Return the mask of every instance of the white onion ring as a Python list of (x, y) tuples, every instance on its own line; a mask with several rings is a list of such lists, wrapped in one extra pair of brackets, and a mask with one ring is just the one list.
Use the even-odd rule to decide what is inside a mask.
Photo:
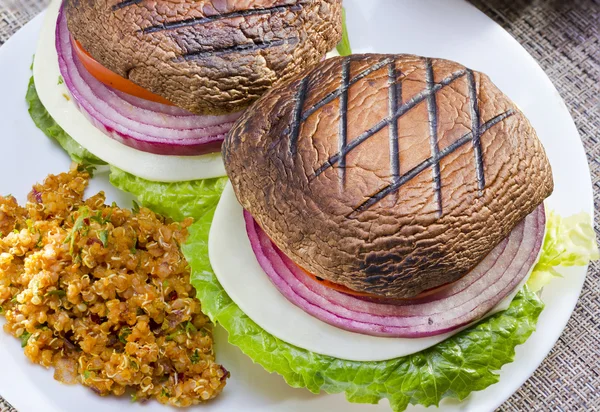
[(166, 155), (197, 155), (218, 152), (227, 133), (242, 112), (221, 116), (201, 116), (192, 114), (180, 108), (144, 100), (112, 89), (96, 79), (87, 71), (74, 53), (65, 15), (61, 6), (56, 29), (56, 46), (59, 58), (60, 72), (79, 110), (98, 128), (110, 137), (133, 148), (150, 153)]
[(433, 336), (454, 330), (481, 318), (513, 291), (529, 272), (539, 253), (543, 241), (545, 222), (544, 206), (540, 206), (515, 228), (508, 237), (489, 253), (480, 264), (457, 282), (429, 296), (408, 301), (398, 305), (371, 302), (336, 291), (309, 277), (272, 243), (248, 212), (244, 212), (249, 239), (258, 262), (274, 284), (287, 299), (308, 313), (329, 324), (350, 331), (377, 336), (412, 338)]

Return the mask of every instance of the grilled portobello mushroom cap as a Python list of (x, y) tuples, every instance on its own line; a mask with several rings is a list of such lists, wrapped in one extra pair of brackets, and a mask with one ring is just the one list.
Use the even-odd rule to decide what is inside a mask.
[(244, 109), (278, 81), (288, 78), (318, 63), (341, 39), (341, 0), (182, 0), (178, 1), (116, 0), (66, 0), (66, 15), (70, 32), (95, 59), (112, 71), (194, 113), (208, 115), (217, 115), (235, 112)]
[(451, 61), (407, 55), (356, 55), (345, 58), (334, 58), (273, 88), (246, 112), (231, 131), (223, 147), (226, 168), (239, 202), (248, 210), (276, 245), (302, 268), (315, 275), (358, 291), (393, 298), (411, 298), (423, 291), (457, 280), (472, 269), (554, 190), (551, 167), (532, 126), (518, 108), (484, 75)]

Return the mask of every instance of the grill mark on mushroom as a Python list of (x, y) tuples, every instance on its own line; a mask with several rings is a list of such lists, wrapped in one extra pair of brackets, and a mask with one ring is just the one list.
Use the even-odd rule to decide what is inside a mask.
[[(159, 24), (151, 26), (139, 30), (137, 31), (146, 34), (192, 26), (205, 24), (221, 20), (243, 17), (280, 13), (288, 11), (296, 12), (301, 11), (304, 5), (311, 2), (308, 1), (292, 4), (259, 9), (250, 9), (215, 15), (196, 18), (192, 18), (176, 21)], [(131, 0), (134, 1), (142, 1), (140, 0)]]
[[(353, 140), (346, 146), (345, 155), (352, 151), (362, 143), (401, 117), (429, 97), (429, 95), (436, 93), (456, 80), (462, 77), (466, 74), (466, 70), (459, 70), (435, 84), (429, 89), (422, 91), (400, 106), (393, 116), (384, 118), (378, 123)], [(338, 163), (341, 156), (340, 151), (330, 157), (325, 163), (316, 170), (310, 178), (312, 180), (319, 176), (328, 169)]]
[[(438, 129), (438, 115), (436, 94), (431, 92), (434, 86), (434, 78), (433, 67), (431, 59), (425, 58), (426, 91), (428, 92), (427, 103), (428, 118), (430, 133), (430, 138), (431, 158), (437, 160), (439, 156)], [(435, 161), (432, 165), (432, 172), (433, 186), (435, 194), (435, 199), (437, 206), (437, 214), (438, 218), (442, 216), (443, 211), (440, 168), (439, 161)]]
[(483, 159), (481, 143), (480, 118), (476, 85), (473, 71), (469, 69), (467, 72), (467, 76), (469, 92), (470, 105), (473, 140), (473, 145), (474, 153), (479, 196), (483, 196), (483, 191), (485, 187), (485, 177)]
[(350, 60), (347, 56), (342, 63), (342, 76), (340, 88), (341, 92), (339, 109), (340, 113), (339, 128), (339, 134), (338, 151), (342, 154), (339, 161), (339, 171), (341, 186), (345, 187), (346, 175), (345, 171), (346, 163), (346, 157), (345, 152), (347, 144), (347, 130), (348, 124), (347, 120), (348, 110), (348, 91), (350, 79)]
[(292, 155), (297, 155), (297, 143), (300, 131), (302, 121), (301, 120), (301, 116), (308, 89), (308, 77), (304, 77), (300, 82), (296, 96), (295, 103), (293, 118), (291, 126), (291, 130), (289, 142), (289, 150)]
[(268, 41), (262, 41), (246, 44), (237, 45), (229, 47), (207, 50), (188, 52), (179, 57), (174, 58), (173, 61), (187, 61), (205, 58), (225, 55), (233, 53), (244, 53), (249, 52), (287, 45), (296, 45), (299, 41), (299, 37), (290, 37), (290, 38)]
[(112, 10), (115, 11), (134, 5), (141, 3), (144, 0), (125, 0), (121, 2), (113, 6), (112, 5)]
[[(389, 63), (388, 70), (388, 88), (389, 110), (389, 117), (392, 119), (398, 108), (398, 103), (402, 98), (402, 84), (397, 82), (397, 78), (396, 61)], [(390, 169), (392, 177), (392, 183), (396, 183), (399, 178), (400, 173), (399, 154), (399, 148), (398, 123), (397, 120), (391, 122), (389, 128), (390, 154)]]
[[(473, 132), (471, 131), (460, 138), (453, 143), (437, 153), (435, 157), (433, 156), (427, 159), (403, 175), (394, 183), (388, 185), (371, 196), (367, 200), (357, 207), (346, 217), (352, 218), (356, 215), (368, 209), (380, 201), (387, 196), (397, 191), (403, 185), (428, 168), (438, 164), (442, 159), (451, 154), (467, 143), (473, 141)], [(511, 109), (498, 115), (481, 126), (480, 131), (482, 135), (494, 126), (509, 117), (516, 113)]]

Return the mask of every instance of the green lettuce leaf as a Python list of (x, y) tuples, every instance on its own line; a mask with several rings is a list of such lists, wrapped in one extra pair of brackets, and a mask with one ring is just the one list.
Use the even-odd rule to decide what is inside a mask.
[(31, 117), (37, 127), (41, 130), (49, 137), (53, 139), (68, 153), (72, 160), (78, 163), (97, 165), (107, 164), (101, 160), (80, 145), (65, 132), (54, 120), (49, 114), (40, 100), (36, 90), (33, 77), (31, 77), (26, 95), (26, 100), (28, 104), (28, 110)]
[(197, 218), (203, 216), (206, 212), (215, 209), (228, 178), (219, 178), (170, 183), (152, 182), (130, 174), (111, 165), (110, 181), (113, 185), (122, 190), (131, 193), (136, 196), (143, 205), (162, 215), (168, 216), (177, 221), (182, 220), (187, 217)]
[(346, 21), (346, 13), (345, 8), (342, 8), (342, 39), (338, 45), (337, 44), (337, 49), (338, 53), (342, 56), (347, 56), (352, 54), (352, 51), (350, 43), (349, 38)]
[(244, 314), (241, 310), (229, 297), (219, 283), (211, 268), (208, 257), (208, 235), (214, 210), (207, 213), (190, 228), (190, 237), (182, 249), (192, 268), (192, 284), (196, 289), (204, 311), (213, 321), (221, 324), (229, 332), (229, 341), (270, 372), (279, 373), (292, 387), (304, 387), (312, 392), (345, 393), (350, 402), (365, 403), (376, 403), (385, 397), (389, 400), (394, 411), (403, 411), (409, 404), (438, 405), (442, 398), (450, 397), (462, 400), (474, 391), (484, 389), (500, 380), (496, 372), (505, 364), (513, 361), (516, 346), (525, 342), (533, 331), (543, 306), (537, 295), (526, 287), (520, 292), (506, 311), (495, 315), (431, 348), (410, 356), (379, 362), (357, 362), (338, 359), (309, 352), (280, 340), (266, 332)]
[(580, 266), (587, 265), (590, 260), (600, 259), (597, 243), (592, 221), (587, 213), (582, 213), (564, 218), (550, 210), (547, 217), (546, 230), (542, 253), (527, 283), (532, 291), (538, 291), (550, 282), (553, 277), (562, 276), (554, 267), (561, 266)]

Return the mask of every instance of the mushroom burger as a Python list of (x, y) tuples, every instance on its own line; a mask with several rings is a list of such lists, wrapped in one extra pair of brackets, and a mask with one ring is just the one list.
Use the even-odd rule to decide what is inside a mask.
[(152, 181), (181, 181), (223, 176), (225, 172), (219, 152), (224, 138), (234, 122), (248, 106), (271, 87), (318, 63), (336, 46), (342, 37), (342, 0), (181, 1), (109, 0), (55, 0), (49, 7), (34, 64), (33, 90), (43, 106), (62, 129), (100, 162), (106, 162), (132, 174)]
[[(328, 60), (319, 67), (271, 91), (239, 120), (227, 139), (223, 151), (231, 186), (259, 236), (266, 236), (281, 255), (290, 260), (309, 281), (350, 295), (375, 300), (410, 300), (444, 293), (480, 265), (492, 251), (508, 253), (505, 243), (513, 237), (527, 239), (527, 230), (543, 229), (543, 200), (553, 192), (551, 167), (533, 128), (516, 106), (492, 84), (488, 77), (451, 61), (406, 55), (356, 55)], [(541, 245), (540, 234), (530, 238), (530, 260), (505, 278), (506, 286), (483, 307), (490, 309), (519, 283), (532, 266)], [(438, 331), (436, 321), (427, 323), (427, 334)], [(469, 322), (488, 311), (470, 312)], [(452, 326), (465, 324), (463, 319)]]
[[(351, 401), (374, 403), (388, 397), (394, 410), (403, 410), (408, 403), (436, 404), (446, 396), (462, 398), (495, 382), (494, 371), (512, 360), (514, 347), (529, 337), (542, 304), (527, 285), (556, 254), (544, 240), (558, 236), (545, 228), (561, 226), (543, 204), (555, 188), (550, 163), (532, 125), (516, 105), (494, 85), (488, 76), (453, 61), (409, 55), (370, 54), (331, 58), (272, 88), (241, 116), (224, 141), (223, 156), (230, 180), (216, 209), (208, 237), (208, 254), (216, 279), (206, 278), (207, 266), (196, 263), (198, 293), (216, 302), (208, 312), (229, 331), (230, 340), (268, 370), (280, 373), (293, 386), (302, 386), (314, 391), (345, 392)], [(201, 226), (189, 253), (201, 254), (205, 244), (198, 234), (209, 226)]]

